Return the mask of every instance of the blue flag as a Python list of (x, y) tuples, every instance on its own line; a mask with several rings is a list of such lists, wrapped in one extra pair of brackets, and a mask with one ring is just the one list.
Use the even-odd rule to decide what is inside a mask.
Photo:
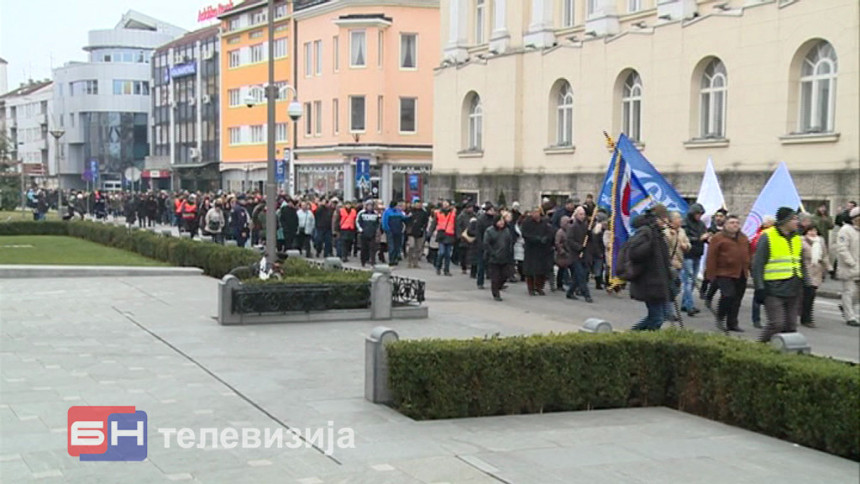
[[(675, 210), (684, 215), (688, 209), (688, 204), (677, 192), (674, 188), (641, 153), (623, 132), (616, 143), (616, 151), (620, 151), (621, 156), (647, 191), (654, 203), (663, 204), (669, 210)], [(612, 182), (611, 175), (614, 169), (615, 157), (614, 157), (604, 180), (598, 200), (598, 206), (608, 210), (611, 208)]]
[(632, 220), (654, 204), (653, 200), (630, 166), (626, 161), (620, 150), (616, 146), (607, 174), (609, 181), (610, 192), (609, 196), (610, 208), (609, 228), (612, 234), (612, 240), (609, 248), (609, 257), (610, 285), (616, 285), (622, 281), (616, 276), (617, 268), (617, 258), (622, 246), (633, 233)]

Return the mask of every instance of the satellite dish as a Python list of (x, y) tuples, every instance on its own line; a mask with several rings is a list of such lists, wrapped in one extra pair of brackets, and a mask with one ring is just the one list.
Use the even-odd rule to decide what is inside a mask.
[(124, 172), (125, 178), (133, 182), (139, 182), (143, 171), (135, 167), (128, 167)]

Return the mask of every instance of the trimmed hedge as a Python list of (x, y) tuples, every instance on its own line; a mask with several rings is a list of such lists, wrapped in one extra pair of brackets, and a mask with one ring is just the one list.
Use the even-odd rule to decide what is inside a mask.
[(254, 277), (243, 279), (243, 284), (256, 285), (291, 284), (345, 284), (368, 283), (372, 275), (371, 271), (355, 271), (325, 270), (318, 266), (310, 264), (303, 260), (292, 258), (285, 261), (282, 267), (284, 274), (283, 279), (274, 279), (262, 280)]
[(125, 227), (86, 221), (63, 222), (59, 221), (15, 221), (0, 223), (0, 236), (29, 235), (51, 235), (72, 236), (112, 247), (137, 253), (143, 256), (166, 262), (175, 266), (203, 268), (204, 273), (219, 279), (236, 267), (249, 265), (259, 261), (260, 257), (257, 253), (245, 249), (195, 241), (173, 237), (165, 237), (146, 230), (130, 230)]
[(425, 340), (399, 341), (388, 345), (389, 379), (395, 408), (414, 419), (435, 419), (648, 406), (666, 406), (860, 461), (860, 367), (854, 364), (815, 356), (783, 354), (767, 345), (687, 331), (665, 330), (657, 333), (569, 334), (463, 340)]

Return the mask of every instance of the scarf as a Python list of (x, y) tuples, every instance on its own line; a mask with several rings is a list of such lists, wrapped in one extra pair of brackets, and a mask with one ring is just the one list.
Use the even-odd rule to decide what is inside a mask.
[(823, 255), (822, 247), (820, 238), (816, 237), (815, 238), (807, 237), (807, 239), (811, 245), (811, 259), (814, 264), (820, 263)]

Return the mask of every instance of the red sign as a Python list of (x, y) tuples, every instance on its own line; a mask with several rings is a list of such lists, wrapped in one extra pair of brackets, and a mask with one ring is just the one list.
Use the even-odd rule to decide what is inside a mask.
[(143, 178), (170, 178), (170, 171), (162, 170), (145, 170), (141, 173)]
[(198, 22), (203, 22), (211, 19), (216, 18), (227, 11), (233, 8), (233, 1), (229, 0), (229, 2), (225, 4), (220, 4), (220, 3), (216, 6), (208, 6), (200, 10), (198, 14)]

